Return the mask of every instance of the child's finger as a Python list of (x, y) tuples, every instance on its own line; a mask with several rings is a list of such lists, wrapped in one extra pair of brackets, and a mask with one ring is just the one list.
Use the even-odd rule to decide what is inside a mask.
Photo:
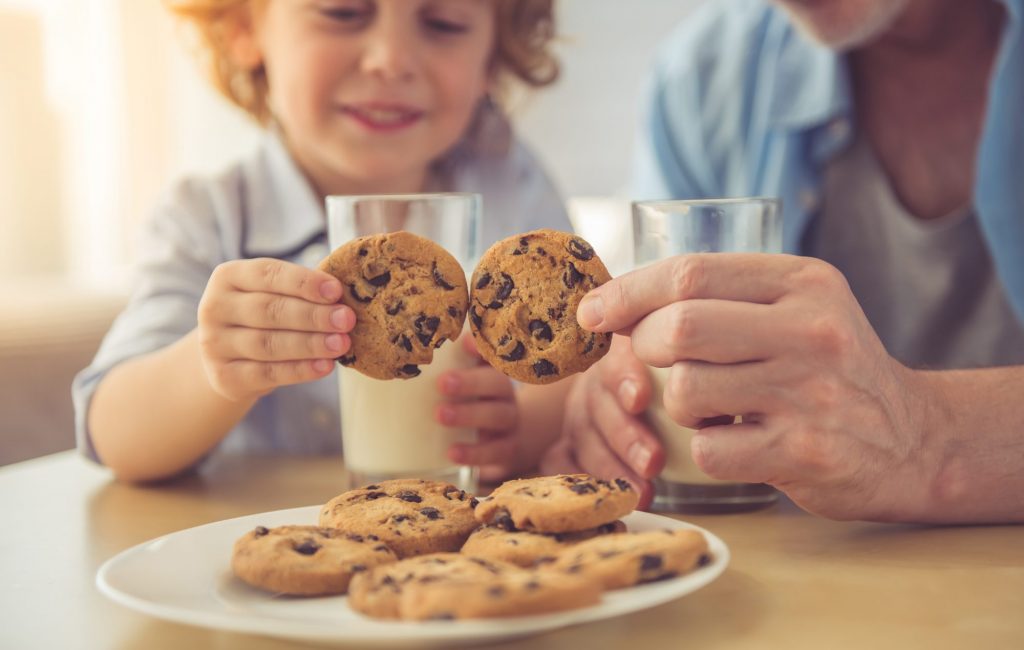
[(231, 328), (224, 338), (221, 353), (228, 359), (248, 359), (256, 361), (290, 361), (306, 359), (334, 359), (346, 354), (351, 346), (351, 340), (348, 335), (337, 333), (326, 334), (254, 329), (248, 328)]
[(475, 358), (480, 359), (481, 357), (477, 347), (475, 337), (471, 335), (461, 337), (460, 342), (462, 346), (463, 350)]
[(216, 322), (252, 328), (283, 330), (302, 332), (350, 332), (354, 327), (356, 318), (353, 309), (343, 304), (319, 305), (300, 298), (264, 292), (233, 293), (220, 301), (206, 306), (206, 316)]
[(505, 436), (471, 445), (462, 443), (453, 444), (448, 451), (449, 458), (454, 462), (464, 465), (489, 465), (507, 463), (514, 457), (518, 447), (518, 441), (515, 437)]
[(510, 379), (496, 370), (489, 366), (479, 366), (472, 368), (448, 371), (441, 374), (438, 379), (438, 387), (442, 395), (456, 400), (474, 398), (499, 399), (511, 399), (515, 392), (514, 387)]
[[(236, 392), (248, 394), (271, 390), (279, 386), (302, 383), (322, 378), (330, 373), (335, 365), (332, 359), (275, 362), (265, 362), (242, 360), (228, 362), (219, 367), (216, 380), (222, 386), (245, 387), (244, 391)], [(236, 391), (223, 391), (228, 394)]]
[(513, 402), (497, 401), (481, 401), (477, 402), (453, 403), (441, 403), (436, 410), (436, 418), (442, 425), (457, 427), (493, 430), (498, 431), (512, 431), (518, 424), (518, 408)]
[(267, 292), (304, 298), (311, 302), (326, 304), (336, 303), (341, 298), (342, 290), (340, 281), (324, 271), (304, 267), (300, 265), (272, 258), (256, 258), (256, 259), (227, 262), (218, 266), (211, 277), (210, 282), (225, 283), (237, 290), (248, 292)]

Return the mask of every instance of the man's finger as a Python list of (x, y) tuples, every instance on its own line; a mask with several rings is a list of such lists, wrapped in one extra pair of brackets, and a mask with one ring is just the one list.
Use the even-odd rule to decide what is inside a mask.
[(801, 266), (800, 258), (786, 255), (747, 253), (699, 253), (673, 257), (613, 279), (587, 294), (576, 311), (579, 324), (587, 330), (602, 332), (627, 330), (648, 314), (673, 302), (704, 298), (771, 304), (786, 293), (785, 277)]
[(781, 350), (788, 349), (794, 341), (795, 330), (792, 319), (786, 317), (778, 307), (752, 303), (721, 300), (694, 299), (672, 303), (651, 313), (636, 324), (631, 333), (632, 350), (641, 362), (658, 367), (670, 367), (674, 362), (691, 360), (725, 364), (762, 360), (777, 356)]

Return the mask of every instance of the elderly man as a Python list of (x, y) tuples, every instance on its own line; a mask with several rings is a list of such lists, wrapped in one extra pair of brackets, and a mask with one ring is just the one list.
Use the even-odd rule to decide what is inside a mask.
[[(544, 469), (627, 476), (641, 486), (660, 471), (665, 452), (640, 415), (651, 399), (664, 399), (669, 414), (683, 426), (702, 427), (690, 446), (696, 464), (714, 478), (773, 484), (809, 511), (833, 518), (933, 522), (1024, 522), (1024, 218), (1024, 0), (714, 0), (665, 45), (655, 72), (638, 167), (639, 198), (775, 195), (784, 198), (786, 250), (805, 255), (685, 255), (617, 278), (585, 298), (577, 318), (587, 330), (622, 333), (606, 358), (577, 381), (570, 395), (562, 438), (547, 456)], [(664, 395), (653, 395), (644, 364), (673, 368)], [(741, 425), (719, 417), (744, 413)]]

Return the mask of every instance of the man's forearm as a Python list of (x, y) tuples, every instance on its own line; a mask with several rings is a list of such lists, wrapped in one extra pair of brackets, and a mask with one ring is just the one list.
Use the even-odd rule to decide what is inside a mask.
[(927, 521), (977, 523), (1024, 522), (1024, 366), (973, 370), (937, 371), (919, 371), (922, 379), (933, 388), (934, 402), (930, 406), (924, 436), (938, 441), (937, 465), (931, 476), (930, 502), (919, 519)]
[(173, 475), (189, 467), (216, 445), (253, 405), (254, 400), (232, 402), (214, 392), (206, 378), (199, 354), (197, 336), (195, 330), (177, 342), (157, 352), (125, 362), (111, 370), (98, 387), (93, 397), (89, 412), (89, 428), (98, 456), (121, 480), (134, 481), (153, 480)]

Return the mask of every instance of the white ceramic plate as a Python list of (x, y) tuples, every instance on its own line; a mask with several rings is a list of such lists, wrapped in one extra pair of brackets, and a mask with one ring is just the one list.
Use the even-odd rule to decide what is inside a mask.
[(322, 643), (397, 647), (450, 646), (513, 638), (638, 611), (670, 601), (705, 586), (721, 574), (729, 561), (729, 550), (718, 537), (701, 528), (669, 518), (636, 511), (623, 519), (631, 532), (663, 528), (687, 528), (700, 530), (707, 538), (714, 561), (694, 572), (677, 578), (606, 593), (599, 604), (587, 608), (549, 615), (469, 621), (393, 622), (371, 620), (349, 609), (345, 597), (295, 598), (275, 596), (253, 589), (233, 577), (230, 568), (231, 549), (236, 539), (259, 524), (268, 527), (316, 522), (319, 510), (318, 505), (235, 518), (180, 531), (125, 550), (107, 562), (99, 569), (96, 582), (101, 592), (122, 605), (162, 619), (202, 627)]

